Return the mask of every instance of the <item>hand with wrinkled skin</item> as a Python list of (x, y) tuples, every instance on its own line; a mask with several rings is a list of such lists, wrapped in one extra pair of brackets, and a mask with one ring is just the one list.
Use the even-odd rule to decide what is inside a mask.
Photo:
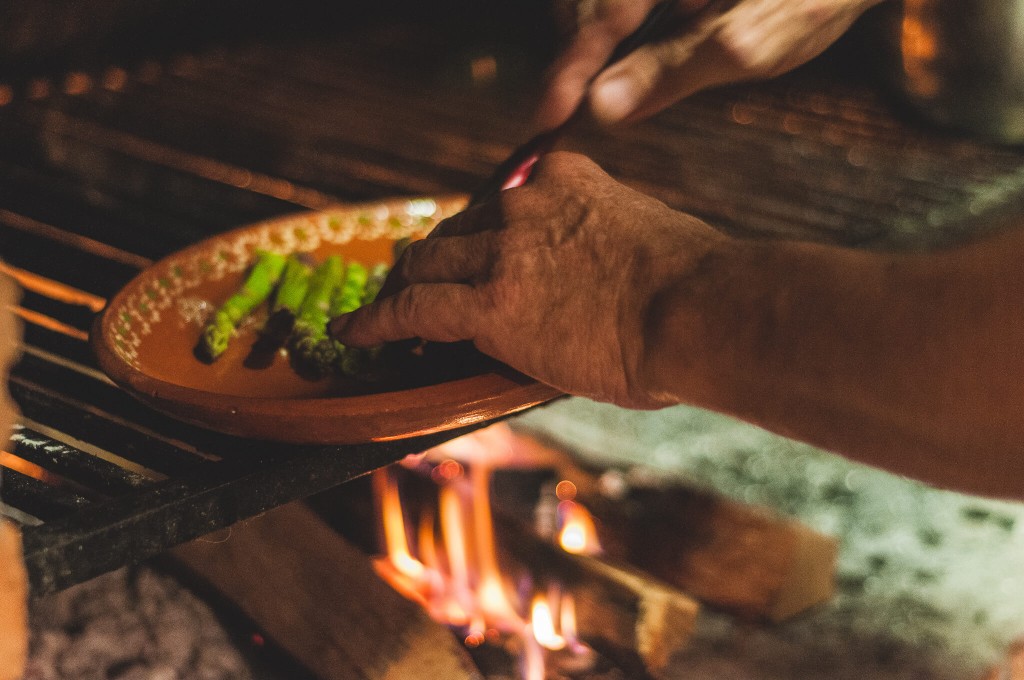
[(582, 19), (574, 39), (550, 69), (551, 75), (535, 117), (539, 129), (551, 129), (567, 119), (585, 97), (591, 116), (601, 124), (608, 125), (645, 118), (700, 90), (733, 82), (771, 78), (809, 61), (834, 42), (864, 11), (882, 0), (677, 0), (678, 28), (662, 38), (643, 46), (605, 70), (600, 71), (617, 44), (637, 28), (657, 2), (653, 0), (593, 0), (594, 8)]
[(540, 163), (530, 183), (442, 223), (431, 236), (411, 246), (397, 266), (391, 295), (332, 322), (331, 332), (345, 345), (366, 346), (416, 336), (437, 341), (472, 340), (480, 350), (564, 391), (630, 407), (651, 408), (682, 402), (718, 411), (875, 466), (959, 491), (1022, 499), (1024, 412), (1024, 273), (1018, 262), (1024, 247), (1024, 224), (960, 248), (917, 254), (871, 252), (794, 241), (736, 239), (620, 185), (581, 156), (551, 154)]
[(399, 291), (336, 322), (332, 330), (345, 345), (365, 346), (412, 337), (438, 341), (471, 340), (482, 351), (539, 380), (568, 392), (645, 409), (666, 404), (649, 393), (643, 379), (644, 329), (651, 306), (660, 289), (692, 272), (705, 254), (725, 241), (725, 237), (699, 221), (617, 183), (586, 158), (557, 152), (541, 160), (530, 183), (442, 222), (428, 238), (410, 245), (396, 265), (387, 288)]

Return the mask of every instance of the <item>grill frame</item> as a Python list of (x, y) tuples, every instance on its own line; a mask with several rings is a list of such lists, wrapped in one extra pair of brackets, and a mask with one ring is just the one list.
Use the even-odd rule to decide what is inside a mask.
[[(387, 21), (275, 42), (251, 41), (148, 61), (108, 63), (86, 73), (90, 87), (65, 92), (66, 71), (47, 78), (46, 94), (27, 80), (0, 112), (0, 253), (15, 270), (77, 292), (77, 301), (61, 301), (25, 282), (23, 354), (9, 386), (24, 415), (0, 481), (8, 515), (23, 525), (26, 559), (34, 594), (52, 592), (280, 505), (330, 488), (473, 428), (402, 441), (333, 447), (284, 446), (219, 435), (169, 419), (138, 403), (101, 375), (85, 341), (98, 306), (149, 263), (194, 241), (238, 226), (325, 205), (468, 192), (528, 133), (528, 112), (543, 59), (496, 31), (482, 31), (470, 40), (442, 22), (414, 23), (389, 17)], [(972, 238), (1024, 205), (1024, 150), (986, 144), (915, 126), (901, 117), (876, 86), (848, 76), (841, 59), (827, 58), (787, 78), (700, 94), (644, 124), (618, 131), (583, 130), (566, 142), (628, 184), (737, 234), (802, 238), (863, 248), (928, 248)], [(482, 55), (493, 57), (501, 75), (494, 83), (472, 81), (469, 66)]]

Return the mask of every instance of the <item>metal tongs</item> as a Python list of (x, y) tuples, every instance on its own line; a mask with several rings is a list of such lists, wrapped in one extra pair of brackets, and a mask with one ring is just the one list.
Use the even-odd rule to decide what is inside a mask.
[[(499, 165), (488, 179), (471, 195), (468, 206), (473, 206), (486, 201), (506, 189), (521, 186), (528, 179), (534, 166), (541, 156), (550, 151), (561, 138), (584, 117), (584, 106), (582, 101), (571, 116), (558, 126), (535, 136), (520, 146), (504, 161)], [(672, 13), (677, 0), (664, 0), (653, 8), (644, 21), (635, 31), (619, 43), (601, 69), (603, 71), (635, 50), (650, 39), (652, 35)]]

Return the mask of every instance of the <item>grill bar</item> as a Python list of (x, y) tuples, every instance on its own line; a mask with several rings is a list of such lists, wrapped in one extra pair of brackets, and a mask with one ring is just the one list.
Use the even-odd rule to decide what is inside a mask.
[[(333, 448), (318, 448), (271, 452), (213, 466), (204, 474), (169, 480), (140, 493), (123, 496), (112, 502), (91, 506), (90, 511), (56, 518), (24, 532), (24, 550), (33, 591), (38, 594), (54, 591), (127, 563), (134, 563), (176, 545), (260, 513), (268, 509), (344, 483), (372, 469), (391, 463), (410, 451), (423, 450), (453, 435), (437, 435), (399, 443)], [(91, 552), (95, 546), (106, 546), (102, 553)], [(14, 498), (11, 504), (24, 509)]]
[[(15, 369), (11, 378), (11, 392), (25, 416), (77, 439), (86, 441), (146, 468), (169, 476), (196, 472), (196, 466), (206, 462), (205, 458), (150, 434), (162, 428), (166, 431), (177, 432), (177, 423), (150, 411), (113, 386), (99, 384), (87, 378), (27, 356)], [(32, 372), (33, 365), (40, 371)], [(32, 373), (32, 380), (25, 373)]]
[[(521, 46), (493, 36), (479, 49), (449, 27), (390, 23), (386, 31), (358, 25), (281, 41), (256, 41), (154, 61), (105, 65), (72, 89), (36, 87), (31, 99), (21, 91), (0, 109), (0, 249), (9, 273), (23, 273), (24, 352), (9, 386), (25, 417), (7, 449), (2, 478), (3, 513), (25, 525), (25, 546), (33, 588), (38, 594), (59, 589), (294, 499), (308, 496), (455, 435), (344, 447), (289, 447), (234, 438), (182, 424), (142, 406), (100, 374), (85, 337), (101, 304), (151, 261), (226, 229), (326, 203), (470, 190), (529, 133), (527, 121), (540, 63)], [(643, 125), (606, 133), (584, 129), (567, 141), (627, 183), (733, 231), (896, 248), (906, 241), (937, 244), (962, 237), (980, 220), (1024, 201), (1024, 151), (980, 144), (912, 128), (898, 119), (875, 89), (858, 84), (837, 84), (825, 66), (770, 83), (723, 89), (691, 98)], [(472, 80), (470, 66), (478, 58), (493, 58), (495, 81)]]
[(54, 441), (50, 438), (27, 427), (21, 427), (16, 430), (12, 438), (14, 445), (14, 454), (21, 458), (34, 463), (67, 479), (71, 479), (101, 494), (110, 497), (138, 490), (152, 481), (145, 476), (66, 444)]
[(5, 465), (2, 470), (2, 490), (4, 502), (26, 513), (46, 522), (73, 514), (89, 504), (88, 500), (55, 484), (47, 483), (24, 474)]

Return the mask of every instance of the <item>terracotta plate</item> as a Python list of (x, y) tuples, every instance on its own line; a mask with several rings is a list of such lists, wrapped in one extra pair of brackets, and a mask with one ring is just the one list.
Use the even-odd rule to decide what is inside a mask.
[(512, 413), (554, 398), (560, 393), (481, 355), (468, 345), (437, 345), (424, 356), (402, 358), (398, 352), (389, 377), (371, 383), (338, 376), (313, 381), (296, 373), (281, 352), (255, 361), (252, 349), (260, 319), (256, 317), (242, 326), (225, 354), (210, 364), (198, 359), (194, 351), (204, 319), (239, 285), (257, 249), (309, 252), (320, 259), (329, 252), (369, 265), (392, 261), (392, 245), (397, 238), (423, 236), (442, 218), (461, 209), (464, 197), (398, 200), (295, 215), (245, 227), (200, 242), (159, 261), (140, 274), (112, 299), (95, 323), (91, 341), (103, 370), (117, 383), (149, 405), (172, 416), (217, 431), (259, 439), (296, 443), (351, 443), (407, 437), (467, 425)]

